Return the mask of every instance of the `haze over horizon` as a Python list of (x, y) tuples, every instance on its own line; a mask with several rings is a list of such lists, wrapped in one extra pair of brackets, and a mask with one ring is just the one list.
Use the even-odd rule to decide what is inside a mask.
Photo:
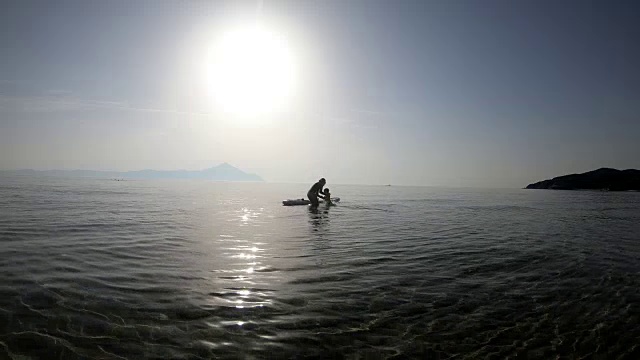
[[(75, 169), (123, 171), (147, 169), (205, 169), (225, 162), (272, 182), (312, 182), (323, 176), (331, 183), (519, 187), (535, 181), (607, 167), (622, 169), (637, 168), (640, 151), (640, 21), (640, 3), (627, 1), (514, 1), (402, 1), (304, 2), (296, 1), (140, 2), (30, 1), (4, 1), (0, 44), (0, 169)], [(227, 59), (217, 55), (229, 53), (240, 57)], [(258, 21), (261, 31), (251, 28)]]

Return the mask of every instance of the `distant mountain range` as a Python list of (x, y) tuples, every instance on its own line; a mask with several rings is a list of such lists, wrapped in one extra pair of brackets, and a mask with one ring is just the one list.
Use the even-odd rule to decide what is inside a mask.
[(203, 179), (219, 181), (264, 181), (261, 177), (255, 174), (246, 173), (239, 169), (227, 163), (224, 163), (217, 166), (202, 170), (197, 171), (183, 170), (172, 170), (168, 171), (160, 170), (143, 170), (122, 172), (110, 171), (80, 170), (47, 170), (41, 171), (28, 169), (3, 171), (5, 173), (28, 175), (76, 177), (115, 178), (140, 179)]
[(601, 168), (596, 170), (580, 174), (574, 174), (557, 177), (549, 180), (545, 180), (528, 185), (526, 189), (544, 189), (567, 190), (598, 190), (621, 191), (632, 191), (630, 190), (640, 191), (640, 170), (630, 169), (624, 170), (620, 170), (608, 168)]

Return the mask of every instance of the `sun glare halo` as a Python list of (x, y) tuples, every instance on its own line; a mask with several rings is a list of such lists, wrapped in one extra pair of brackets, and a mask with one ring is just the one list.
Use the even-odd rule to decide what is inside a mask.
[(218, 108), (225, 112), (240, 116), (253, 117), (284, 109), (288, 105), (293, 91), (295, 74), (293, 57), (286, 38), (272, 30), (266, 28), (260, 24), (254, 24), (250, 26), (237, 27), (222, 33), (215, 45), (211, 58), (211, 75), (210, 79), (211, 93)]

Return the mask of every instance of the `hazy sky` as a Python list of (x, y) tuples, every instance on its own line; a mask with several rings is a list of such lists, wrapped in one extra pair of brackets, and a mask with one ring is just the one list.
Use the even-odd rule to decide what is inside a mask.
[[(519, 187), (544, 178), (603, 167), (640, 168), (640, 1), (426, 1), (192, 1), (3, 1), (0, 19), (0, 168), (135, 170), (140, 169), (202, 169), (225, 161), (272, 181), (311, 182), (324, 175), (330, 183), (347, 183)], [(294, 62), (296, 78), (293, 95), (281, 109), (248, 119), (218, 110), (207, 82), (211, 66), (210, 49), (223, 31), (258, 19), (287, 42)]]

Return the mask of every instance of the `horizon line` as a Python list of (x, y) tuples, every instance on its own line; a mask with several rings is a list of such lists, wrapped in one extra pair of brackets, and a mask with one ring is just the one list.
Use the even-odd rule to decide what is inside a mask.
[[(462, 189), (524, 189), (524, 187), (510, 187), (480, 186), (482, 185), (472, 186), (440, 185), (426, 184), (387, 184), (355, 183), (342, 183), (338, 182), (331, 185), (344, 186), (356, 186), (379, 187), (424, 187), (439, 188)], [(262, 179), (261, 181), (239, 180), (220, 180), (201, 178), (131, 178), (126, 181), (155, 181), (162, 180), (185, 181), (204, 181), (223, 182), (246, 183), (265, 183), (279, 185), (308, 185), (310, 182), (294, 181), (272, 181), (266, 180), (257, 174), (249, 173), (244, 174), (257, 176)], [(97, 170), (81, 169), (55, 169), (41, 170), (26, 168), (20, 169), (0, 169), (0, 172), (8, 172), (31, 171), (37, 172), (60, 171), (68, 172), (79, 171), (109, 172), (120, 173), (132, 172), (149, 170), (150, 171), (198, 171), (196, 170), (160, 170), (150, 169), (123, 171)], [(69, 176), (72, 178), (97, 179), (107, 179), (105, 178), (88, 176), (80, 177)], [(24, 176), (29, 176), (25, 174)]]

